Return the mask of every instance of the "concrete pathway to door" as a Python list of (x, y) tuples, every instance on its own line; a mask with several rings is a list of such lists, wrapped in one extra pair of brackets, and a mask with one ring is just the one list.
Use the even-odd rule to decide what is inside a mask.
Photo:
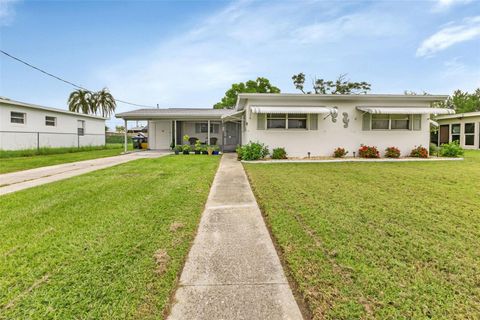
[(117, 156), (101, 158), (57, 165), (43, 167), (0, 175), (0, 195), (2, 195), (14, 192), (36, 186), (68, 178), (89, 172), (113, 166), (134, 160), (144, 158), (153, 158), (162, 156), (168, 154), (170, 151), (145, 151), (141, 152), (135, 152)]
[(224, 154), (212, 186), (194, 243), (190, 251), (182, 273), (169, 319), (213, 319), (302, 319), (301, 313), (284, 274), (282, 267), (241, 163), (237, 161), (234, 154)]

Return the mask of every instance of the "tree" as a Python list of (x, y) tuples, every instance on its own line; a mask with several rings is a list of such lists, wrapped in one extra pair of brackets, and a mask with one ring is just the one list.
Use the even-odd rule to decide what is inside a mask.
[(118, 125), (114, 127), (116, 128), (115, 129), (117, 133), (123, 133), (125, 131), (125, 127), (123, 126)]
[(102, 117), (108, 117), (115, 111), (116, 105), (115, 99), (114, 99), (112, 95), (108, 90), (107, 88), (103, 88), (103, 89), (93, 94), (92, 98), (95, 111), (95, 115), (98, 111), (99, 112), (101, 113)]
[(232, 109), (236, 105), (237, 99), (239, 93), (280, 93), (280, 89), (270, 84), (270, 82), (267, 78), (259, 77), (255, 80), (250, 80), (244, 83), (236, 83), (232, 84), (231, 88), (225, 92), (225, 96), (221, 100), (212, 107), (215, 109)]
[(464, 92), (460, 90), (454, 91), (453, 95), (449, 96), (447, 100), (442, 102), (437, 103), (438, 107), (450, 108), (455, 110), (457, 114), (458, 113), (462, 113), (480, 111), (480, 88), (478, 88), (471, 94), (466, 91)]
[[(361, 82), (351, 82), (350, 79), (346, 79), (347, 74), (341, 74), (335, 81), (320, 79), (315, 79), (312, 83), (313, 88), (315, 94), (365, 94), (371, 90), (371, 84), (363, 81)], [(305, 82), (305, 73), (301, 73), (292, 76), (293, 83), (296, 89), (300, 90), (305, 94), (312, 94), (312, 92), (310, 91), (305, 92), (304, 88)]]
[(69, 97), (68, 102), (69, 111), (80, 113), (81, 112), (86, 114), (93, 113), (94, 113), (92, 109), (92, 93), (87, 90), (79, 89), (72, 92)]
[(68, 101), (68, 106), (70, 111), (77, 112), (81, 112), (87, 114), (99, 114), (104, 117), (108, 117), (115, 111), (116, 105), (115, 100), (107, 88), (105, 88), (97, 92), (92, 92), (88, 90), (80, 89), (73, 91), (70, 95)]

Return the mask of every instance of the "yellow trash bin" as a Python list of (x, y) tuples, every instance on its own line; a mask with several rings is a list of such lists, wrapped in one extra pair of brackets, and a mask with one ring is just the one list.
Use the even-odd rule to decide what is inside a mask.
[(148, 149), (148, 143), (143, 142), (142, 144), (141, 142), (141, 149)]

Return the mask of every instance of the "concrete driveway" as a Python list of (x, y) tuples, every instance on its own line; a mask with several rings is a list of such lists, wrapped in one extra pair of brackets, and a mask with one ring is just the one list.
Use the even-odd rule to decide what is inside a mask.
[(38, 168), (22, 171), (4, 174), (0, 175), (0, 195), (2, 195), (14, 192), (36, 186), (60, 180), (105, 168), (128, 162), (134, 160), (145, 158), (157, 158), (171, 153), (167, 150), (165, 151), (151, 151), (135, 152), (117, 156), (102, 158), (88, 160)]

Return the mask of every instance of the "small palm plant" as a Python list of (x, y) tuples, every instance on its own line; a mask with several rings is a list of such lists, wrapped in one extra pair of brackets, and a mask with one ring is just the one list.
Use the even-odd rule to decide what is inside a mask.
[(114, 113), (116, 107), (116, 103), (114, 98), (107, 88), (103, 88), (103, 89), (93, 94), (93, 99), (94, 110), (92, 110), (95, 114), (99, 111), (101, 113), (102, 117), (108, 117), (113, 113)]

